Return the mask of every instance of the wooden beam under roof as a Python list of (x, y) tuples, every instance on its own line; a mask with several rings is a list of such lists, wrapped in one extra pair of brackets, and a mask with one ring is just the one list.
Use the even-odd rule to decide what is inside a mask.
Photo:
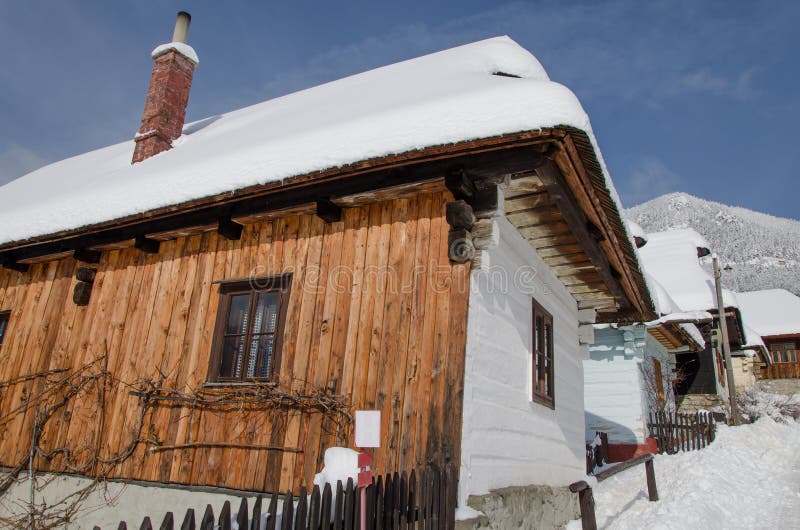
[(546, 159), (536, 170), (553, 201), (558, 207), (573, 235), (584, 250), (594, 266), (597, 273), (614, 297), (621, 308), (629, 307), (630, 303), (619, 281), (618, 277), (600, 248), (598, 242), (590, 230), (588, 219), (575, 200), (563, 179), (557, 165), (551, 159)]

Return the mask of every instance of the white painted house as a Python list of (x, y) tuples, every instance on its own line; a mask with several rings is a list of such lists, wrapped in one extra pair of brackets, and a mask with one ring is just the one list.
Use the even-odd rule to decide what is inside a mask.
[[(607, 433), (609, 442), (608, 455), (611, 462), (623, 461), (657, 449), (653, 440), (648, 441), (649, 433), (647, 423), (651, 412), (675, 410), (673, 386), (675, 380), (676, 354), (702, 351), (706, 345), (697, 324), (711, 322), (713, 315), (704, 311), (684, 311), (670, 295), (666, 288), (645, 270), (659, 318), (650, 322), (630, 324), (602, 324), (594, 326), (594, 344), (589, 347), (589, 358), (583, 362), (585, 383), (585, 441), (589, 444), (598, 432)], [(649, 237), (632, 222), (632, 230), (640, 253), (649, 245)]]

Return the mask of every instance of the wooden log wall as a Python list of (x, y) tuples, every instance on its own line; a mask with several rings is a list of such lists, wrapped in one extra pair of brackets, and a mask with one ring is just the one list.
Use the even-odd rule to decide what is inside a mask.
[[(101, 456), (121, 450), (132, 438), (139, 404), (129, 385), (144, 379), (161, 381), (162, 387), (188, 391), (201, 387), (207, 379), (220, 280), (293, 273), (284, 335), (278, 388), (288, 390), (312, 387), (334, 389), (354, 408), (381, 409), (384, 447), (374, 453), (377, 472), (402, 471), (432, 463), (459, 462), (469, 264), (451, 264), (448, 258), (445, 203), (453, 198), (445, 191), (344, 209), (341, 222), (326, 223), (314, 215), (295, 215), (246, 225), (240, 240), (228, 240), (213, 231), (163, 242), (157, 255), (130, 248), (103, 252), (87, 307), (79, 307), (71, 300), (78, 263), (72, 257), (33, 265), (27, 273), (0, 270), (0, 310), (11, 310), (10, 324), (0, 354), (0, 382), (43, 370), (79, 367), (102, 355), (113, 378), (98, 398), (73, 400), (48, 423), (40, 444), (45, 450), (68, 446), (76, 454), (99, 446)], [(158, 438), (162, 444), (219, 443), (296, 448), (299, 452), (212, 447), (155, 451), (140, 443), (133, 456), (114, 469), (113, 477), (268, 491), (296, 490), (321, 469), (324, 447), (352, 443), (348, 426), (335, 424), (319, 414), (290, 411), (216, 410), (162, 404), (150, 409), (142, 435)], [(0, 465), (13, 466), (29, 452), (34, 413), (13, 414), (15, 407), (44, 389), (41, 378), (0, 388)], [(69, 472), (59, 454), (50, 459), (37, 458), (38, 469)]]

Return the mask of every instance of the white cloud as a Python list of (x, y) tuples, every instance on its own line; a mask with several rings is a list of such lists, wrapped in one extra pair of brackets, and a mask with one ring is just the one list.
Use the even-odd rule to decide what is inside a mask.
[(33, 151), (15, 143), (9, 143), (0, 153), (0, 185), (3, 185), (27, 173), (44, 165), (47, 161)]
[(625, 184), (620, 187), (623, 197), (623, 202), (630, 207), (661, 195), (686, 188), (687, 180), (671, 170), (657, 157), (649, 156), (641, 158), (630, 174), (625, 180)]

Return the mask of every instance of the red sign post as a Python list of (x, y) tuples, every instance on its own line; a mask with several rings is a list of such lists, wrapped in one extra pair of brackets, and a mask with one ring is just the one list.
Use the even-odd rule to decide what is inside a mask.
[(372, 484), (372, 474), (373, 458), (372, 453), (366, 450), (380, 446), (380, 411), (374, 410), (360, 410), (355, 412), (355, 446), (359, 449), (358, 462), (359, 471), (358, 476), (358, 487), (361, 491), (360, 529), (366, 529), (366, 488)]

